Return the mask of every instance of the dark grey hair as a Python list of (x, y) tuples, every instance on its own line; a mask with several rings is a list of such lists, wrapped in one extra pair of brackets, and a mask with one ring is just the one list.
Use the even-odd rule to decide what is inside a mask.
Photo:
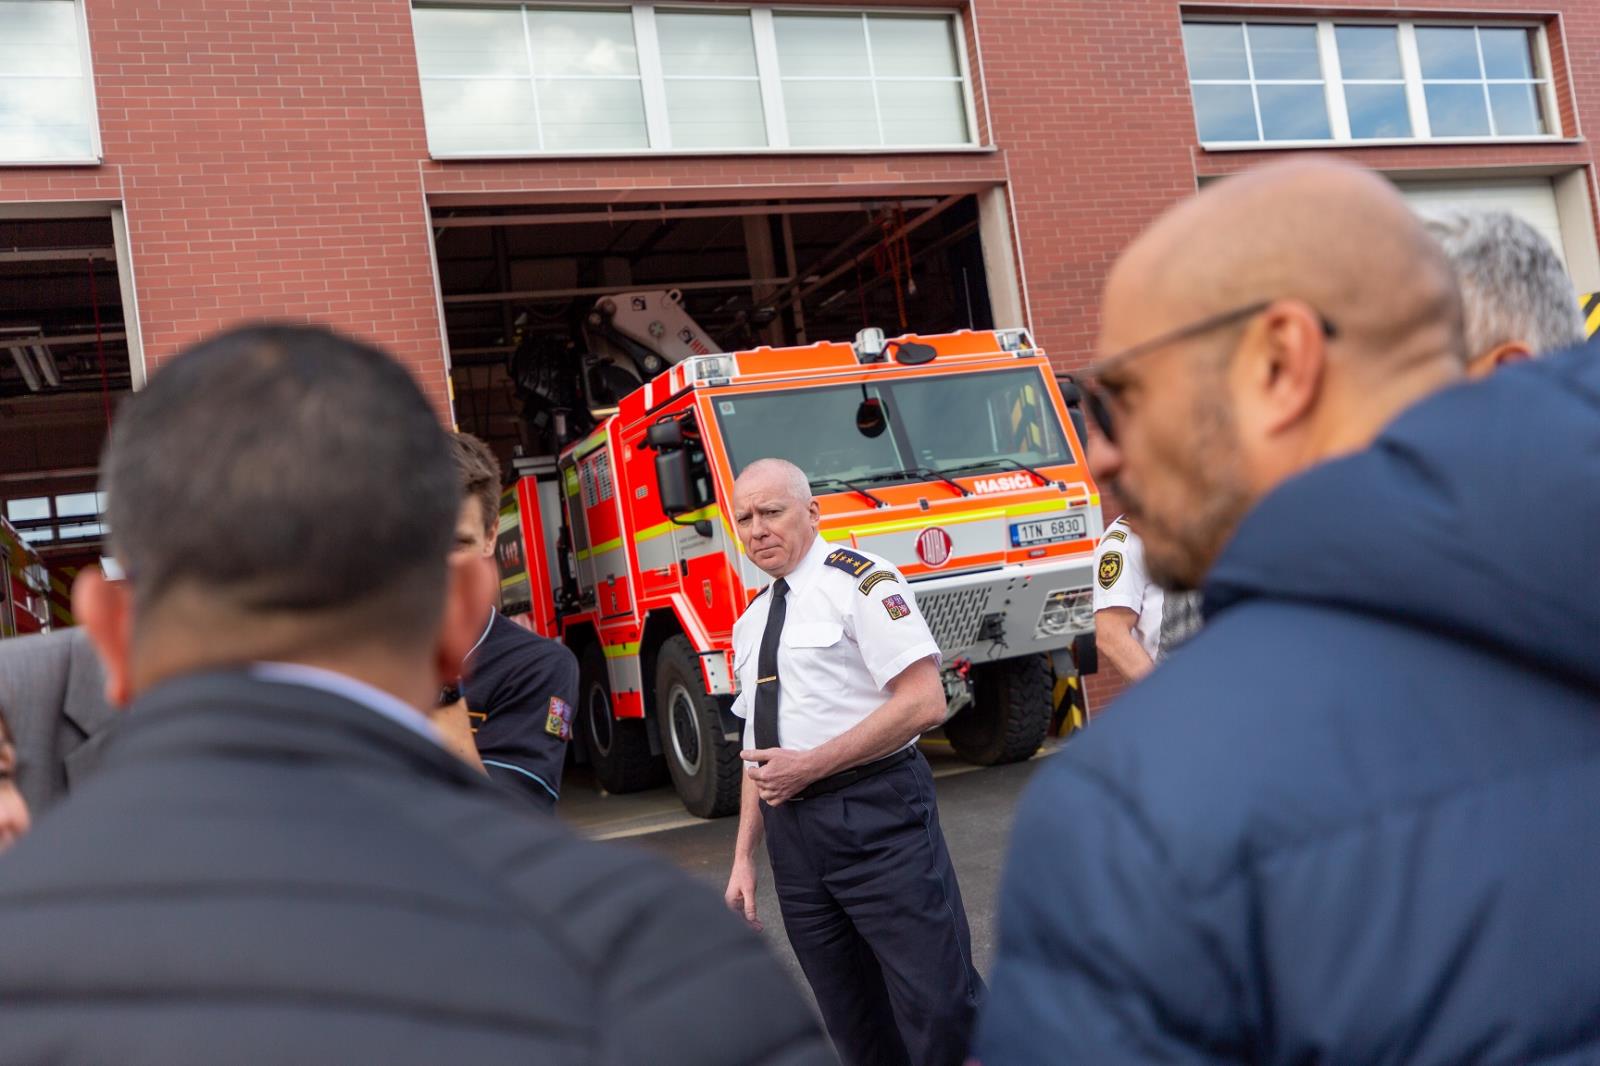
[(1523, 341), (1535, 355), (1557, 350), (1583, 342), (1583, 323), (1575, 289), (1553, 247), (1532, 225), (1508, 211), (1449, 211), (1424, 217), (1425, 228), (1442, 244), (1454, 267), (1462, 290), (1469, 360), (1484, 354), (1502, 343)]
[(372, 604), (372, 631), (425, 637), (442, 611), (447, 561), (462, 492), (444, 429), (408, 372), (383, 352), (320, 327), (263, 323), (237, 328), (198, 343), (161, 368), (119, 411), (102, 464), (112, 548), (141, 608), (151, 608), (180, 583), (233, 612), (307, 615), (329, 612), (364, 615)]

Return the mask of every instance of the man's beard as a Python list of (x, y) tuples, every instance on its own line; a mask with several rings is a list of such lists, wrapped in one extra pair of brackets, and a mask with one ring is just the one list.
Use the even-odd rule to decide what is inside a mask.
[(1112, 483), (1144, 545), (1145, 565), (1152, 581), (1166, 589), (1188, 591), (1200, 588), (1205, 576), (1253, 503), (1244, 479), (1242, 457), (1230, 408), (1220, 400), (1197, 399), (1193, 415), (1194, 434), (1177, 465), (1184, 482), (1190, 488), (1181, 513), (1160, 515), (1147, 511), (1139, 494), (1118, 481)]

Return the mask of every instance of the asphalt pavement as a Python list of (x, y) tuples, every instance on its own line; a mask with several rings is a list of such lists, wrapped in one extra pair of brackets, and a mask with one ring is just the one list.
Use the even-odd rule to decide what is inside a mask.
[[(999, 880), (1017, 800), (1029, 778), (1060, 742), (1053, 740), (1030, 762), (994, 768), (974, 767), (957, 759), (943, 740), (930, 737), (921, 746), (934, 771), (941, 822), (956, 871), (972, 932), (974, 960), (987, 979), (995, 953), (995, 918)], [(726, 884), (737, 827), (736, 816), (709, 821), (686, 814), (671, 787), (627, 795), (607, 795), (599, 790), (585, 767), (567, 767), (560, 808), (563, 818), (583, 835), (646, 849), (666, 858), (703, 881), (720, 896)], [(758, 884), (758, 914), (765, 928), (763, 936), (802, 989), (806, 984), (785, 935), (763, 848)]]

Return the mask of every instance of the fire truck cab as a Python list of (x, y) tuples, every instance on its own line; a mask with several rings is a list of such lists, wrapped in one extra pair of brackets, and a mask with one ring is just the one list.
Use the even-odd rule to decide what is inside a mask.
[(4, 517), (0, 517), (0, 573), (4, 574), (0, 587), (0, 637), (18, 636), (47, 631), (51, 623), (49, 574), (39, 554), (31, 548), (18, 531)]
[(821, 508), (821, 534), (829, 541), (886, 557), (903, 573), (940, 647), (950, 714), (944, 734), (960, 756), (985, 765), (1029, 758), (1045, 737), (1052, 712), (1052, 660), (1093, 629), (1091, 585), (1094, 546), (1102, 530), (1099, 500), (1048, 361), (1022, 329), (889, 338), (866, 329), (853, 345), (834, 342), (689, 357), (621, 399), (617, 411), (543, 470), (507, 489), (499, 543), (504, 609), (534, 630), (568, 643), (581, 663), (578, 739), (605, 789), (621, 793), (671, 778), (689, 811), (709, 818), (738, 809), (742, 722), (729, 712), (737, 684), (731, 660), (732, 624), (769, 579), (742, 554), (731, 519), (732, 484), (745, 465), (760, 457), (786, 458), (807, 472)]

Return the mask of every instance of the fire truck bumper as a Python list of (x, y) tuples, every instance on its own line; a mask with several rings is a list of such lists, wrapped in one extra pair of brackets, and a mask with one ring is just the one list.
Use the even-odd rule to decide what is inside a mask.
[(1076, 635), (1093, 631), (1092, 577), (1093, 557), (1087, 554), (1047, 566), (1015, 566), (915, 580), (910, 582), (918, 604), (947, 663), (957, 658), (983, 662), (1056, 651), (1070, 646)]

